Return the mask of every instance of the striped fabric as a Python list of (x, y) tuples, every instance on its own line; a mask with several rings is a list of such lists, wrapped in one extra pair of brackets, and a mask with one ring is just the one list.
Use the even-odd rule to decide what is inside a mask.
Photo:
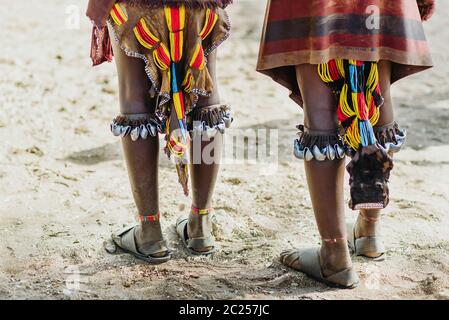
[(268, 0), (268, 4), (257, 70), (266, 74), (292, 91), (292, 98), (300, 104), (302, 104), (293, 66), (301, 64), (317, 64), (326, 63), (333, 59), (351, 59), (363, 61), (371, 61), (388, 60), (394, 62), (392, 82), (432, 66), (432, 62), (416, 0), (313, 0)]
[(185, 5), (191, 8), (209, 8), (218, 7), (225, 8), (234, 1), (232, 0), (118, 0), (118, 2), (124, 2), (130, 5), (139, 6), (143, 6), (155, 8), (159, 8), (163, 6), (176, 6)]

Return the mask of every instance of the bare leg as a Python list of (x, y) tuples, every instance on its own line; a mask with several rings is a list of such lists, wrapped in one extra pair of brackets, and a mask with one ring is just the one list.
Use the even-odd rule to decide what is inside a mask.
[[(203, 163), (203, 157), (195, 157), (202, 160), (199, 164), (192, 163), (190, 168), (192, 184), (193, 206), (200, 209), (206, 209), (211, 207), (212, 203), (212, 198), (219, 170), (219, 163)], [(210, 215), (200, 215), (191, 213), (189, 217), (188, 230), (189, 237), (200, 237), (209, 235), (211, 232), (211, 226)], [(216, 71), (216, 51), (208, 56), (208, 64), (207, 66), (215, 85), (214, 90), (210, 97), (202, 98), (198, 101), (198, 107), (202, 107), (220, 104), (220, 99), (217, 86)], [(222, 150), (222, 134), (218, 133), (209, 141), (201, 141), (201, 154), (204, 149), (214, 147), (211, 155), (216, 159), (220, 159)], [(193, 146), (193, 141), (190, 149), (191, 155), (191, 159), (193, 159), (193, 152), (197, 152)], [(205, 250), (197, 249), (197, 251), (207, 251), (211, 248), (203, 248)]]
[[(138, 211), (139, 215), (145, 216), (154, 215), (159, 212), (158, 173), (159, 143), (158, 137), (149, 137), (145, 140), (140, 139), (134, 142), (128, 136), (122, 139), (123, 148), (133, 195)], [(113, 47), (119, 81), (120, 109), (122, 115), (127, 116), (131, 121), (154, 112), (155, 105), (155, 101), (150, 98), (149, 92), (151, 85), (144, 70), (145, 65), (142, 60), (126, 56), (122, 50), (113, 41)], [(136, 231), (135, 235), (138, 248), (141, 253), (145, 254), (145, 248), (154, 243), (163, 239), (160, 222), (142, 222)], [(165, 255), (162, 253), (155, 256), (160, 256)]]
[[(394, 121), (394, 113), (392, 100), (390, 92), (391, 82), (391, 62), (387, 61), (379, 61), (379, 77), (380, 85), (385, 102), (381, 109), (380, 118), (377, 126), (382, 126), (390, 123)], [(364, 237), (375, 236), (378, 234), (380, 225), (379, 220), (381, 214), (381, 210), (361, 210), (356, 223), (355, 232), (355, 238)], [(379, 256), (375, 252), (372, 257)]]
[[(322, 162), (315, 160), (305, 162), (305, 167), (308, 185), (314, 211), (319, 231), (323, 239), (340, 239), (346, 237), (344, 190), (345, 161), (336, 159), (332, 161), (327, 160)], [(305, 126), (312, 130), (333, 130), (337, 127), (336, 106), (332, 91), (321, 80), (317, 72), (317, 65), (301, 65), (296, 68), (297, 77), (304, 101)], [(327, 276), (351, 267), (352, 263), (345, 240), (334, 243), (323, 242), (321, 249), (321, 265), (323, 274)]]

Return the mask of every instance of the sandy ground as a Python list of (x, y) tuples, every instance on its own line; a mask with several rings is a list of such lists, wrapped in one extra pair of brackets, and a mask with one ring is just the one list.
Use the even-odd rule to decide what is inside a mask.
[[(280, 265), (276, 258), (283, 249), (319, 244), (301, 162), (290, 157), (295, 125), (301, 122), (301, 112), (287, 97), (286, 92), (254, 71), (265, 4), (261, 1), (239, 1), (229, 10), (235, 27), (233, 35), (220, 51), (220, 81), (223, 100), (231, 104), (235, 112), (235, 128), (290, 128), (279, 132), (279, 158), (277, 170), (270, 175), (261, 174), (264, 165), (232, 164), (223, 167), (215, 195), (216, 220), (215, 231), (222, 251), (211, 258), (190, 258), (182, 249), (172, 226), (179, 215), (187, 214), (190, 202), (181, 193), (172, 164), (164, 160), (161, 164), (161, 202), (165, 234), (175, 252), (173, 261), (160, 266), (148, 266), (124, 255), (110, 255), (104, 252), (102, 244), (112, 231), (133, 221), (135, 212), (119, 143), (109, 132), (108, 125), (117, 112), (117, 84), (114, 65), (109, 64), (92, 71), (89, 60), (90, 26), (83, 16), (85, 1), (53, 0), (1, 1), (0, 28), (3, 32), (0, 56), (0, 257), (0, 298), (9, 299), (158, 299), (256, 298), (298, 299), (449, 299), (449, 211), (449, 147), (447, 143), (449, 102), (448, 27), (449, 3), (441, 0), (438, 14), (426, 26), (437, 68), (407, 79), (394, 87), (398, 121), (409, 130), (408, 146), (397, 158), (391, 185), (392, 202), (384, 214), (383, 230), (389, 251), (385, 262), (372, 262), (359, 258), (353, 258), (363, 284), (358, 289), (347, 291), (330, 289)], [(66, 28), (66, 20), (72, 9), (81, 13), (81, 28)], [(355, 214), (347, 210), (348, 221), (354, 220)]]

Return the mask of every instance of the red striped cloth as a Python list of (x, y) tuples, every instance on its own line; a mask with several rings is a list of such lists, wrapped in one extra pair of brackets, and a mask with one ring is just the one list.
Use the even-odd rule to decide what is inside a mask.
[(369, 61), (389, 60), (393, 62), (392, 82), (432, 66), (432, 62), (418, 7), (416, 0), (313, 0), (269, 0), (266, 15), (257, 70), (268, 75), (292, 91), (292, 98), (302, 105), (294, 67), (300, 64), (320, 64), (336, 58)]

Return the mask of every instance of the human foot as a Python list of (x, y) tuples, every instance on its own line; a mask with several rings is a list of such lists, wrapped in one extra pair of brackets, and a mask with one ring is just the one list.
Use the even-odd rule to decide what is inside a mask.
[[(140, 216), (141, 224), (139, 225), (128, 227), (118, 233), (112, 235), (112, 241), (116, 246), (127, 253), (131, 254), (137, 258), (153, 264), (163, 263), (171, 259), (171, 253), (163, 239), (162, 231), (159, 220), (159, 215), (153, 216)], [(108, 252), (113, 253), (113, 251), (106, 249)]]
[(359, 281), (357, 276), (352, 267), (352, 263), (346, 245), (345, 248), (341, 245), (336, 248), (332, 248), (327, 245), (324, 245), (320, 248), (316, 248), (301, 250), (294, 250), (286, 251), (281, 254), (280, 261), (285, 265), (296, 270), (304, 273), (318, 281), (322, 282), (330, 286), (336, 286), (342, 288), (353, 288), (357, 286)]
[(346, 243), (347, 241), (345, 237), (340, 239), (323, 239), (322, 245), (320, 249), (320, 258), (323, 275), (328, 276), (334, 274), (343, 270), (352, 268), (352, 262), (348, 248)]
[(350, 233), (348, 236), (348, 243), (351, 249), (358, 255), (365, 256), (365, 257), (377, 259), (384, 255), (385, 249), (382, 241), (379, 235), (380, 223), (380, 210), (361, 210), (353, 228), (348, 228)]
[(212, 225), (210, 213), (211, 213), (212, 209), (198, 209), (193, 206), (189, 218), (181, 218), (177, 220), (176, 227), (177, 231), (183, 242), (192, 254), (206, 255), (215, 252), (215, 242), (212, 233)]
[[(212, 225), (210, 211), (211, 213), (212, 209), (208, 209), (205, 211), (197, 210), (199, 209), (192, 208), (192, 211), (189, 216), (189, 221), (188, 225), (187, 232), (190, 238), (199, 238), (211, 236), (212, 232)], [(212, 249), (212, 247), (205, 247), (203, 248), (196, 248), (197, 251), (202, 252), (206, 252)]]
[(168, 252), (162, 252), (154, 253), (154, 245), (164, 240), (163, 236), (160, 221), (155, 221), (153, 222), (143, 222), (138, 226), (136, 227), (135, 232), (135, 238), (137, 246), (138, 251), (146, 255), (150, 255), (156, 257), (160, 257), (165, 256)]

